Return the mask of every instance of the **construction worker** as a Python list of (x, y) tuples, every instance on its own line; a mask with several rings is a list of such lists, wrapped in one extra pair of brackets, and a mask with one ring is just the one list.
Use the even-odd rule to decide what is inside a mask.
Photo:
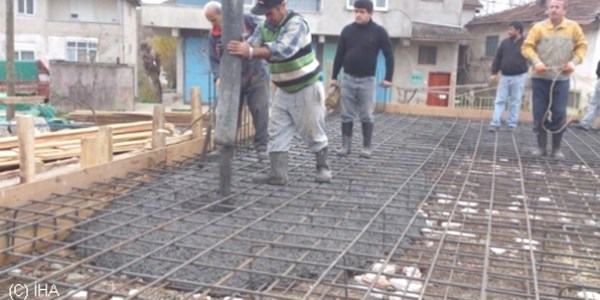
[(585, 131), (589, 131), (600, 111), (600, 61), (599, 61), (596, 69), (597, 81), (596, 81), (594, 94), (587, 108), (587, 111), (581, 122), (574, 127)]
[[(517, 125), (521, 107), (522, 100), (524, 92), (528, 67), (527, 60), (521, 55), (521, 48), (524, 40), (523, 33), (523, 24), (518, 21), (512, 21), (508, 27), (508, 38), (504, 39), (497, 50), (495, 58), (492, 65), (492, 74), (490, 79), (492, 83), (498, 83), (493, 116), (490, 124), (489, 131), (496, 132), (500, 128), (502, 116), (509, 98), (511, 98), (511, 102), (507, 122), (508, 130), (513, 131)], [(502, 74), (498, 78), (498, 72)]]
[[(253, 124), (255, 128), (254, 145), (259, 159), (267, 159), (268, 129), (270, 88), (268, 82), (269, 75), (264, 60), (258, 59), (243, 61), (242, 72), (242, 80), (240, 100), (240, 114), (245, 99), (253, 119)], [(206, 18), (212, 25), (209, 40), (210, 45), (209, 52), (209, 56), (211, 71), (215, 79), (215, 83), (218, 89), (220, 86), (220, 61), (222, 52), (221, 35), (222, 9), (221, 3), (215, 1), (211, 1), (204, 5), (204, 13)], [(249, 37), (255, 29), (261, 20), (257, 17), (250, 14), (244, 14), (244, 38)], [(240, 124), (241, 118), (238, 118), (238, 128)], [(218, 152), (212, 156), (218, 155), (219, 150), (214, 152)]]
[(551, 157), (561, 160), (565, 158), (561, 150), (561, 143), (566, 123), (566, 112), (569, 98), (570, 74), (575, 70), (575, 65), (581, 63), (587, 51), (587, 43), (581, 27), (574, 21), (565, 18), (568, 3), (564, 0), (550, 0), (548, 7), (548, 18), (535, 24), (528, 34), (522, 46), (522, 53), (531, 63), (533, 67), (532, 79), (534, 131), (537, 135), (537, 149), (533, 152), (534, 156), (546, 156), (547, 132), (552, 133), (552, 148)]
[(301, 15), (287, 9), (285, 0), (258, 0), (250, 12), (257, 15), (265, 15), (266, 19), (246, 42), (232, 41), (227, 46), (229, 52), (247, 59), (262, 58), (268, 61), (273, 82), (278, 88), (274, 96), (269, 127), (269, 140), (268, 149), (271, 165), (270, 173), (253, 178), (255, 182), (276, 185), (285, 185), (288, 181), (287, 167), (288, 163), (288, 153), (296, 129), (312, 153), (316, 154), (316, 174), (314, 178), (316, 182), (331, 182), (331, 172), (327, 161), (328, 151), (328, 140), (324, 130), (325, 122), (324, 88), (319, 80), (320, 68), (311, 44), (311, 34), (307, 23)]
[(363, 149), (358, 155), (365, 158), (371, 158), (371, 147), (374, 124), (375, 90), (376, 86), (375, 75), (378, 52), (382, 51), (385, 59), (386, 69), (385, 80), (379, 85), (385, 88), (391, 87), (394, 68), (394, 58), (391, 43), (387, 31), (372, 20), (373, 4), (370, 0), (355, 0), (354, 5), (355, 22), (345, 26), (341, 33), (336, 52), (330, 86), (334, 87), (338, 86), (337, 77), (343, 65), (344, 71), (340, 93), (341, 99), (341, 118), (342, 144), (340, 149), (336, 151), (338, 156), (345, 156), (351, 153), (351, 143), (354, 118), (358, 114), (362, 123)]

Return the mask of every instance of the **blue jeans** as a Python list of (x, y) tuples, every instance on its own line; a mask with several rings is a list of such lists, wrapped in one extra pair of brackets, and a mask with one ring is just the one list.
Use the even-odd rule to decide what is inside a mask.
[(344, 72), (340, 95), (341, 101), (341, 117), (342, 123), (350, 123), (354, 121), (356, 115), (358, 114), (362, 123), (374, 123), (374, 118), (373, 116), (375, 104), (375, 77), (355, 77)]
[(570, 80), (557, 80), (552, 91), (552, 105), (550, 108), (552, 120), (544, 119), (550, 100), (550, 93), (553, 80), (534, 78), (532, 80), (532, 97), (534, 124), (533, 130), (538, 133), (543, 132), (544, 128), (554, 131), (557, 131), (566, 123), (568, 100), (569, 98)]
[(509, 109), (509, 113), (507, 121), (508, 127), (515, 128), (517, 125), (523, 96), (525, 88), (527, 73), (511, 76), (500, 75), (495, 102), (495, 106), (492, 119), (490, 125), (498, 128), (501, 124), (501, 119), (509, 98), (511, 99)]
[(600, 79), (596, 81), (596, 82), (594, 95), (589, 104), (586, 113), (584, 117), (581, 121), (581, 126), (582, 126), (589, 129), (600, 111)]

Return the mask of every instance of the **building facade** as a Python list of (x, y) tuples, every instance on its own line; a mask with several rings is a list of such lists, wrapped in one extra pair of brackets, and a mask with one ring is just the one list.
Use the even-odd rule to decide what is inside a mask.
[[(537, 1), (508, 10), (474, 19), (466, 25), (474, 40), (469, 46), (468, 54), (467, 83), (487, 83), (491, 74), (491, 67), (497, 48), (502, 40), (507, 37), (508, 24), (512, 21), (522, 21), (525, 26), (525, 33), (537, 22), (547, 18), (545, 6), (547, 2), (543, 1)], [(588, 51), (583, 63), (577, 66), (575, 71), (571, 78), (571, 94), (569, 107), (575, 110), (583, 110), (587, 105), (588, 100), (593, 92), (596, 79), (595, 69), (600, 58), (600, 2), (585, 0), (570, 0), (566, 17), (579, 23), (583, 30), (588, 43)]]
[[(396, 98), (400, 101), (427, 102), (439, 105), (448, 105), (448, 95), (439, 97), (444, 99), (434, 99), (426, 92), (426, 88), (431, 85), (449, 86), (456, 81), (456, 71), (459, 60), (459, 47), (468, 43), (470, 36), (463, 26), (481, 6), (477, 0), (425, 0), (407, 1), (375, 0), (374, 20), (386, 28), (393, 44), (396, 61), (392, 90), (377, 89), (377, 101), (386, 103)], [(178, 38), (177, 57), (178, 83), (177, 90), (189, 102), (191, 86), (201, 86), (203, 99), (211, 99), (214, 93), (208, 60), (207, 38), (210, 25), (203, 16), (203, 6), (208, 0), (175, 0), (159, 5), (143, 5), (142, 10), (142, 25), (152, 28), (154, 34), (170, 35)], [(339, 35), (344, 26), (354, 21), (352, 0), (325, 1), (321, 0), (288, 0), (288, 7), (302, 14), (308, 20), (313, 36), (313, 45), (323, 68), (325, 78), (329, 79)], [(385, 72), (382, 54), (380, 56), (377, 71), (378, 80), (382, 80)], [(418, 90), (412, 99), (403, 99), (406, 90)], [(245, 0), (246, 8), (251, 8), (255, 0)]]
[[(34, 59), (44, 61), (47, 66), (50, 60), (60, 60), (84, 62), (121, 63), (135, 65), (137, 61), (137, 27), (136, 9), (141, 3), (137, 0), (14, 0), (15, 20), (15, 59), (20, 60), (29, 60)], [(0, 22), (0, 49), (6, 49), (6, 22)], [(6, 1), (0, 1), (0, 15), (4, 17), (6, 13)], [(5, 51), (0, 51), (0, 60), (6, 59)]]

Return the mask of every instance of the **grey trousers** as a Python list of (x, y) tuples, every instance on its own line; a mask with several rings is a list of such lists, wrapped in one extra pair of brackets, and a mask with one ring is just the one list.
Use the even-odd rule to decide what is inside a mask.
[(359, 115), (361, 123), (374, 123), (374, 118), (373, 116), (375, 104), (375, 77), (356, 77), (344, 73), (341, 88), (341, 119), (342, 123), (353, 122), (357, 114)]
[(269, 135), (268, 152), (286, 152), (290, 149), (292, 140), (296, 131), (297, 131), (311, 152), (317, 152), (328, 146), (328, 141), (325, 131), (325, 117), (326, 115), (324, 89), (321, 82), (317, 82), (295, 93), (288, 93), (279, 89), (275, 93), (271, 111), (271, 116), (269, 126)]

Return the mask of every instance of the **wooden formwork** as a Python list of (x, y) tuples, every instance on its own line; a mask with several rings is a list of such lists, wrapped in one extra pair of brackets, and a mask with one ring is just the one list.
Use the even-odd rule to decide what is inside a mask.
[[(488, 120), (492, 118), (493, 110), (485, 110), (471, 109), (455, 108), (421, 105), (399, 104), (386, 104), (378, 107), (379, 111), (384, 111), (390, 113), (437, 117), (459, 118), (470, 119), (477, 119)], [(533, 122), (532, 112), (522, 112), (519, 116), (519, 121), (522, 122), (529, 123)]]

